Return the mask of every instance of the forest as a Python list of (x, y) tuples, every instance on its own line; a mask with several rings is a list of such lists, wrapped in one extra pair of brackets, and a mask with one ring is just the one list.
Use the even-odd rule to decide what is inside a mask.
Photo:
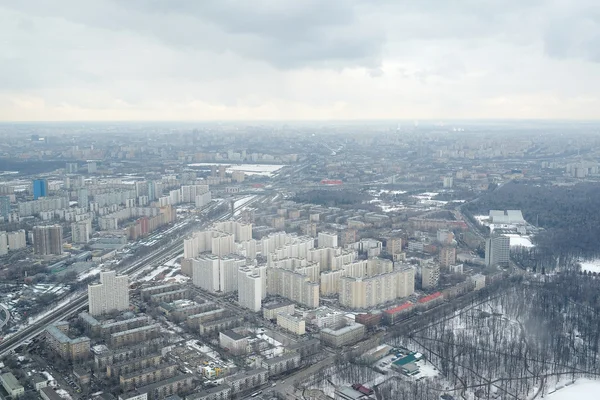
[[(299, 193), (292, 200), (299, 203), (308, 203), (331, 207), (343, 207), (359, 205), (371, 198), (369, 195), (355, 190), (344, 189), (340, 190), (322, 190), (319, 189), (315, 190), (311, 190), (303, 193)], [(374, 210), (378, 210), (377, 206), (372, 206)]]
[[(569, 273), (547, 277), (542, 281), (525, 281), (495, 293), (490, 293), (488, 297), (415, 330), (409, 335), (396, 338), (392, 344), (418, 350), (433, 364), (438, 367), (445, 377), (444, 391), (457, 398), (466, 398), (468, 392), (478, 398), (490, 399), (497, 393), (506, 399), (521, 399), (545, 396), (560, 381), (569, 383), (578, 378), (584, 377), (597, 379), (600, 375), (599, 351), (600, 341), (600, 282), (598, 278)], [(383, 398), (427, 400), (440, 398), (440, 385), (419, 385), (401, 379), (388, 381), (376, 388)]]
[(537, 247), (530, 249), (522, 249), (514, 254), (515, 261), (526, 267), (530, 267), (539, 271), (551, 269), (556, 265), (573, 266), (581, 259), (591, 259), (600, 257), (600, 248), (598, 244), (600, 237), (600, 214), (596, 211), (600, 203), (600, 185), (591, 183), (582, 183), (570, 186), (558, 186), (527, 182), (513, 181), (491, 192), (486, 193), (479, 199), (464, 206), (463, 211), (470, 216), (487, 214), (491, 209), (521, 209), (526, 220), (544, 230), (533, 238)]

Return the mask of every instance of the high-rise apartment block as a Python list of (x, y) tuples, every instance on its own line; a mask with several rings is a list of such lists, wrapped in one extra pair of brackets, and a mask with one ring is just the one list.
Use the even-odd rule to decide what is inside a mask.
[(238, 269), (238, 301), (240, 305), (255, 312), (260, 311), (262, 305), (263, 291), (263, 283), (265, 280), (260, 275), (260, 269), (252, 269), (247, 267), (243, 267)]
[(62, 254), (62, 246), (63, 228), (59, 225), (50, 225), (48, 226), (35, 226), (33, 229), (33, 238), (34, 254), (39, 255), (58, 255)]
[(242, 258), (231, 257), (227, 256), (221, 257), (211, 254), (203, 254), (192, 260), (192, 280), (195, 285), (209, 292), (218, 292), (229, 293), (238, 290), (238, 268), (245, 266), (246, 261)]
[(508, 266), (510, 261), (510, 238), (507, 236), (498, 235), (494, 235), (486, 240), (485, 255), (485, 264), (488, 266), (494, 266), (498, 265), (503, 266)]
[(425, 289), (435, 288), (438, 284), (440, 275), (440, 269), (439, 265), (431, 264), (423, 266), (421, 271), (422, 283), (422, 288)]
[(10, 232), (7, 233), (8, 241), (8, 246), (10, 251), (21, 249), (26, 247), (26, 234), (25, 230), (21, 229), (16, 231)]
[(47, 197), (48, 195), (48, 184), (47, 180), (43, 179), (37, 179), (33, 181), (33, 192), (34, 200), (36, 200), (41, 197)]
[(87, 221), (82, 221), (71, 224), (71, 234), (73, 243), (89, 243), (92, 232), (91, 224), (91, 220), (85, 220)]
[(2, 231), (1, 233), (0, 231), (0, 256), (5, 255), (8, 253), (8, 236), (6, 232)]
[(340, 278), (340, 295), (339, 300), (342, 305), (352, 308), (370, 308), (402, 297), (406, 297), (414, 293), (414, 268), (406, 266), (394, 269), (390, 272), (381, 273), (364, 277), (344, 276)]
[(318, 234), (318, 247), (321, 248), (334, 248), (338, 247), (338, 237), (337, 233), (333, 233), (321, 232), (319, 233)]
[(8, 196), (0, 196), (0, 219), (7, 219), (11, 211), (11, 206), (10, 197)]
[(123, 311), (129, 309), (129, 280), (127, 275), (117, 275), (115, 271), (104, 271), (100, 273), (100, 283), (96, 284), (88, 285), (89, 314), (95, 316), (105, 314), (114, 311)]
[(439, 260), (441, 265), (445, 267), (448, 267), (455, 264), (456, 262), (456, 248), (454, 247), (443, 247), (440, 251)]

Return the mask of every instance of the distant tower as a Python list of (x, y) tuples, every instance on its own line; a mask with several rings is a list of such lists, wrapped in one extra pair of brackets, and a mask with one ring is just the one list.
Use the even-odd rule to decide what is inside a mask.
[(46, 197), (48, 194), (48, 185), (47, 180), (43, 179), (37, 179), (33, 181), (33, 191), (34, 199), (37, 199), (41, 197)]

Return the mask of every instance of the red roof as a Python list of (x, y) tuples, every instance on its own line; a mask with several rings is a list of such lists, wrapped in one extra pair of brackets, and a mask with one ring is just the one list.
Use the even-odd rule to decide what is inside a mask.
[(384, 311), (385, 313), (390, 314), (398, 313), (399, 312), (407, 309), (413, 306), (413, 303), (407, 302), (401, 305)]
[(344, 183), (340, 180), (336, 180), (324, 179), (321, 182), (321, 184), (328, 185), (341, 185)]
[(442, 293), (441, 292), (437, 292), (422, 298), (417, 301), (420, 303), (426, 303), (430, 301), (434, 300), (441, 297), (442, 295)]

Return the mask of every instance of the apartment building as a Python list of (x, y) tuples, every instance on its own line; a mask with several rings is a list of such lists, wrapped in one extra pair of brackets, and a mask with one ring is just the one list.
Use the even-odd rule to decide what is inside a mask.
[(290, 314), (283, 313), (279, 313), (277, 316), (277, 325), (284, 329), (289, 331), (297, 335), (302, 335), (306, 333), (305, 326), (305, 320)]
[(160, 324), (154, 324), (111, 334), (109, 340), (110, 346), (116, 348), (121, 347), (150, 340), (158, 337), (160, 333)]
[(225, 383), (231, 387), (231, 391), (232, 395), (252, 389), (263, 385), (268, 382), (268, 371), (262, 367), (257, 369), (251, 370), (241, 372), (234, 375), (229, 376), (225, 378)]
[(37, 226), (33, 227), (33, 240), (34, 254), (43, 256), (48, 255), (61, 255), (63, 251), (62, 247), (63, 229), (61, 225), (50, 225), (46, 226)]
[(67, 334), (69, 327), (68, 322), (59, 322), (47, 327), (45, 333), (45, 339), (50, 348), (58, 354), (62, 358), (66, 360), (80, 360), (88, 358), (90, 355), (90, 340), (88, 337), (70, 338)]
[(120, 386), (125, 392), (136, 387), (144, 386), (162, 380), (173, 377), (176, 372), (178, 367), (177, 363), (171, 362), (167, 362), (140, 370), (127, 373), (121, 374), (119, 380)]
[(232, 354), (237, 355), (241, 355), (246, 353), (248, 349), (248, 338), (232, 330), (228, 330), (219, 333), (219, 344), (221, 348), (226, 349)]
[(263, 281), (266, 281), (266, 275), (264, 278), (260, 276), (260, 270), (246, 267), (242, 267), (238, 269), (238, 303), (243, 307), (255, 312), (260, 311), (262, 305)]
[(127, 275), (117, 275), (116, 271), (102, 271), (100, 274), (100, 283), (88, 285), (89, 314), (93, 316), (102, 315), (114, 311), (123, 311), (129, 309), (129, 280)]
[(277, 317), (277, 315), (281, 313), (293, 315), (295, 312), (295, 305), (291, 302), (283, 302), (279, 303), (266, 304), (263, 308), (263, 318), (271, 320), (275, 320)]
[(299, 354), (295, 352), (288, 352), (280, 356), (267, 359), (262, 362), (262, 367), (267, 370), (270, 377), (276, 376), (280, 374), (294, 369), (300, 367), (301, 358)]

